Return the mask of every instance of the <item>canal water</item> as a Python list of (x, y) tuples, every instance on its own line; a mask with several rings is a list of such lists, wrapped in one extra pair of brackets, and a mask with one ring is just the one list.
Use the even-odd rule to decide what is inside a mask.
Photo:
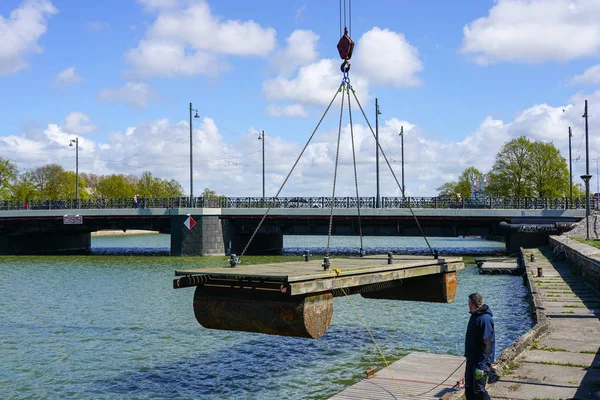
[[(168, 247), (168, 235), (93, 238), (94, 256), (0, 257), (0, 267), (3, 277), (0, 286), (0, 398), (15, 399), (47, 398), (108, 399), (326, 399), (359, 380), (370, 366), (383, 367), (379, 354), (347, 298), (335, 298), (333, 321), (326, 335), (318, 340), (203, 329), (195, 320), (192, 307), (193, 288), (172, 290), (173, 270), (197, 266), (198, 258), (158, 256)], [(497, 354), (532, 326), (522, 277), (479, 275), (474, 264), (458, 272), (459, 280), (457, 298), (453, 304), (441, 304), (364, 299), (360, 296), (350, 296), (351, 300), (366, 322), (388, 360), (392, 362), (413, 351), (422, 351), (462, 355), (468, 314), (467, 295), (479, 291), (495, 313)], [(482, 242), (475, 246), (458, 241), (452, 246), (466, 253), (485, 252), (480, 248), (499, 246)], [(319, 248), (293, 238), (286, 238), (284, 244), (288, 249)], [(203, 261), (203, 265), (221, 265), (225, 258), (216, 257)], [(141, 246), (147, 250), (131, 255), (122, 255)], [(370, 243), (376, 248), (390, 246), (384, 241)], [(337, 243), (340, 248), (353, 247), (353, 243)]]

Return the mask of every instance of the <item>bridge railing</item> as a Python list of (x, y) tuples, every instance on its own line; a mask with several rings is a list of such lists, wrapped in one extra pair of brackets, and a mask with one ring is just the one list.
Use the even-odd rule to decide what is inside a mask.
[[(0, 210), (23, 210), (27, 209), (38, 210), (67, 209), (116, 209), (139, 208), (290, 208), (331, 208), (332, 201), (331, 197), (236, 197), (217, 196), (213, 197), (195, 197), (191, 205), (188, 197), (166, 198), (156, 198), (142, 197), (137, 204), (130, 198), (111, 198), (48, 200), (0, 200)], [(458, 200), (454, 197), (439, 196), (435, 197), (381, 197), (381, 208), (388, 209), (418, 208), (425, 209), (437, 208), (444, 209), (453, 208), (476, 209), (549, 209), (553, 210), (576, 209), (585, 209), (585, 198), (548, 198), (507, 198), (485, 197)], [(335, 197), (333, 201), (334, 208), (346, 209), (356, 208), (359, 203), (362, 209), (376, 209), (376, 197), (360, 197), (357, 201), (356, 197)], [(599, 209), (600, 204), (596, 198), (590, 198), (590, 209)]]

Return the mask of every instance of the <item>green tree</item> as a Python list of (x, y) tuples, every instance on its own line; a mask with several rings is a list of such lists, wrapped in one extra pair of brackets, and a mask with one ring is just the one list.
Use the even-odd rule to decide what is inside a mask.
[(496, 196), (519, 197), (531, 196), (533, 193), (531, 182), (529, 181), (531, 153), (531, 142), (523, 136), (507, 142), (495, 156), (495, 162), (488, 176), (487, 193)]
[(136, 193), (137, 189), (135, 185), (127, 181), (126, 177), (123, 175), (116, 175), (101, 176), (96, 185), (96, 195), (100, 197), (109, 198), (132, 198)]
[(33, 176), (31, 171), (26, 171), (18, 175), (15, 181), (11, 187), (11, 198), (17, 200), (35, 199), (40, 197), (37, 190), (33, 180)]
[(533, 188), (533, 195), (537, 197), (560, 197), (569, 195), (569, 173), (566, 160), (560, 154), (559, 150), (551, 143), (545, 143), (540, 141), (536, 141), (530, 144), (530, 155), (531, 165), (528, 176)]
[(437, 188), (439, 195), (446, 196), (454, 196), (459, 192), (463, 198), (470, 198), (472, 190), (472, 182), (479, 182), (483, 177), (483, 173), (473, 166), (467, 168), (462, 172), (457, 181), (453, 181), (445, 183)]
[(38, 167), (31, 171), (32, 176), (32, 180), (35, 186), (37, 194), (39, 198), (56, 200), (61, 198), (63, 193), (65, 175), (66, 171), (58, 164), (51, 164)]
[(11, 193), (11, 187), (15, 182), (18, 175), (18, 171), (16, 165), (12, 162), (8, 160), (4, 159), (0, 157), (0, 199), (6, 199), (10, 197)]

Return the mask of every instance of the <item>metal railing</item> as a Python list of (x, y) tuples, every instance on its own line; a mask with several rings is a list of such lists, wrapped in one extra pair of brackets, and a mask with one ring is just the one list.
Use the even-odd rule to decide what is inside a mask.
[[(73, 199), (57, 200), (30, 200), (26, 202), (19, 200), (0, 200), (0, 210), (17, 210), (88, 209), (164, 208), (284, 208), (288, 209), (301, 208), (331, 208), (332, 199), (328, 197), (282, 197), (278, 198), (266, 197), (231, 197), (220, 196), (207, 198), (201, 197), (194, 198), (194, 204), (189, 204), (189, 197), (167, 198), (150, 198), (142, 197), (137, 204), (132, 198), (111, 198), (81, 199), (77, 201)], [(401, 209), (410, 207), (417, 209), (549, 209), (554, 210), (577, 209), (585, 209), (585, 198), (576, 198), (572, 201), (568, 198), (508, 198), (484, 197), (458, 200), (452, 197), (437, 196), (439, 197), (381, 197), (381, 209)], [(361, 209), (376, 209), (375, 197), (360, 197), (357, 202), (356, 197), (337, 197), (333, 199), (334, 208), (343, 209), (356, 208), (359, 201)], [(591, 209), (597, 209), (599, 205), (598, 199), (591, 198), (590, 203)]]

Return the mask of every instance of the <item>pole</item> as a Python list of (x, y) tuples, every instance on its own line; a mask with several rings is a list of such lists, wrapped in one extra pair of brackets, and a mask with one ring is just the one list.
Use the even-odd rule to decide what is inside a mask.
[(376, 113), (376, 208), (380, 208), (380, 191), (379, 170), (379, 141), (378, 120), (378, 116), (380, 113), (378, 104), (378, 100), (376, 97), (375, 101)]
[(402, 196), (404, 200), (405, 198), (405, 190), (404, 171), (404, 145), (403, 130), (403, 126), (401, 126), (401, 130), (400, 134), (401, 138), (401, 155), (402, 175)]
[(193, 195), (193, 154), (192, 139), (193, 135), (192, 133), (193, 129), (192, 124), (192, 104), (190, 101), (190, 110), (189, 108), (190, 114), (190, 199), (189, 204), (190, 202), (190, 207), (194, 208)]
[(573, 201), (573, 186), (572, 167), (572, 156), (571, 151), (572, 153), (571, 146), (572, 134), (571, 127), (569, 127), (569, 165), (570, 185), (570, 202), (572, 205)]
[(261, 134), (262, 144), (262, 194), (263, 200), (265, 197), (265, 137), (264, 130), (262, 130), (262, 136)]
[[(585, 111), (584, 116), (585, 120), (586, 154), (586, 175), (590, 176), (589, 175), (589, 148), (588, 125), (588, 103), (585, 99)], [(589, 182), (589, 178), (586, 182), (586, 215), (590, 216), (590, 203)], [(589, 239), (589, 233), (588, 234), (588, 241)], [(589, 231), (589, 226), (587, 230)]]
[(76, 204), (78, 209), (79, 207), (79, 194), (78, 196), (79, 191), (79, 187), (78, 170), (78, 137), (76, 137)]

